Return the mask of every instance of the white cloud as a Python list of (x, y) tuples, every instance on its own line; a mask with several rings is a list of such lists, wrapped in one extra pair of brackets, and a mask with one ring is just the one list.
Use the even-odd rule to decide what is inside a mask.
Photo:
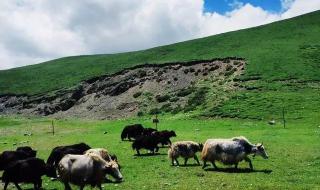
[(281, 4), (283, 10), (288, 10), (292, 5), (295, 0), (280, 0)]
[(320, 9), (320, 0), (282, 0), (284, 13), (272, 13), (250, 4), (244, 4), (237, 0), (233, 1), (233, 11), (224, 14), (212, 13), (204, 13), (204, 0), (107, 0), (67, 0), (41, 0), (0, 0), (0, 69), (4, 69), (42, 62), (43, 61), (65, 56), (84, 54), (109, 53), (137, 50), (220, 33), (264, 24)]
[(283, 19), (288, 18), (289, 18), (303, 14), (310, 12), (315, 11), (320, 9), (320, 0), (293, 0), (295, 1), (291, 2), (289, 8), (281, 15)]

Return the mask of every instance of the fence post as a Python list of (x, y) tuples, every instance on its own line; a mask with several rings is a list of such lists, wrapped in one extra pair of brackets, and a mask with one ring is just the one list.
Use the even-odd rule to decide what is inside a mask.
[(285, 128), (286, 128), (286, 124), (285, 115), (285, 109), (283, 106), (282, 112), (283, 126)]
[(55, 132), (54, 123), (53, 119), (51, 123), (52, 129), (52, 134), (54, 137)]

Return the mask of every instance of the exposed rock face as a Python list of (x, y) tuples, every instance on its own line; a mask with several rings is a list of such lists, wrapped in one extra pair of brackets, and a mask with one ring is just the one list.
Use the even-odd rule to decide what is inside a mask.
[(169, 103), (183, 106), (186, 101), (183, 97), (179, 97), (176, 101), (170, 101), (165, 96), (160, 102), (158, 97), (167, 94), (176, 94), (180, 91), (197, 84), (199, 81), (223, 77), (228, 88), (237, 88), (231, 79), (241, 74), (245, 66), (244, 59), (230, 58), (219, 59), (208, 61), (198, 61), (182, 63), (152, 64), (142, 65), (120, 71), (120, 72), (110, 75), (101, 76), (84, 81), (77, 86), (71, 89), (59, 91), (45, 95), (32, 96), (14, 95), (4, 95), (0, 96), (0, 114), (16, 114), (52, 116), (60, 118), (69, 117), (81, 117), (99, 119), (106, 119), (126, 117), (135, 115), (140, 110), (145, 110), (150, 109), (149, 105)]

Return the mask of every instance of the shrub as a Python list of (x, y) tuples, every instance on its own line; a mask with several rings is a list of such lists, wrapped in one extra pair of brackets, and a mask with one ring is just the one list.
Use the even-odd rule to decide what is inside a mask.
[(169, 95), (165, 95), (161, 96), (162, 95), (157, 95), (156, 98), (157, 102), (162, 103), (160, 102), (164, 102), (170, 99), (170, 96)]
[(142, 92), (137, 92), (133, 94), (134, 99), (135, 98), (139, 98), (137, 97), (141, 96)]
[(144, 115), (145, 114), (141, 111), (140, 110), (137, 114), (138, 117), (140, 117)]
[(162, 111), (158, 108), (154, 108), (150, 110), (149, 113), (151, 115), (160, 114), (161, 112)]
[(187, 88), (185, 88), (180, 90), (177, 94), (177, 96), (182, 97), (184, 97), (192, 93), (195, 89), (191, 87)]
[(160, 109), (161, 111), (166, 112), (170, 112), (172, 109), (171, 104), (167, 103), (168, 104), (164, 104)]

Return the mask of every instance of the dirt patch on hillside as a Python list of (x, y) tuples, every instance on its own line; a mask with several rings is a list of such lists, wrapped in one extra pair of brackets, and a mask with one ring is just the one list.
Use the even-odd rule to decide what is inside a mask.
[(237, 89), (237, 85), (232, 79), (239, 75), (244, 71), (245, 63), (244, 59), (230, 58), (206, 61), (197, 61), (182, 63), (152, 64), (142, 65), (127, 69), (111, 75), (106, 75), (94, 78), (84, 81), (72, 89), (56, 91), (42, 96), (28, 96), (4, 95), (0, 97), (0, 114), (16, 114), (53, 116), (58, 118), (73, 117), (80, 117), (96, 119), (109, 119), (126, 117), (136, 115), (140, 112), (148, 113), (154, 106), (160, 109), (165, 106), (170, 108), (183, 107), (186, 105), (188, 98), (193, 92), (191, 88), (196, 87), (198, 83), (204, 80), (211, 81), (220, 80), (221, 85), (228, 89)]

